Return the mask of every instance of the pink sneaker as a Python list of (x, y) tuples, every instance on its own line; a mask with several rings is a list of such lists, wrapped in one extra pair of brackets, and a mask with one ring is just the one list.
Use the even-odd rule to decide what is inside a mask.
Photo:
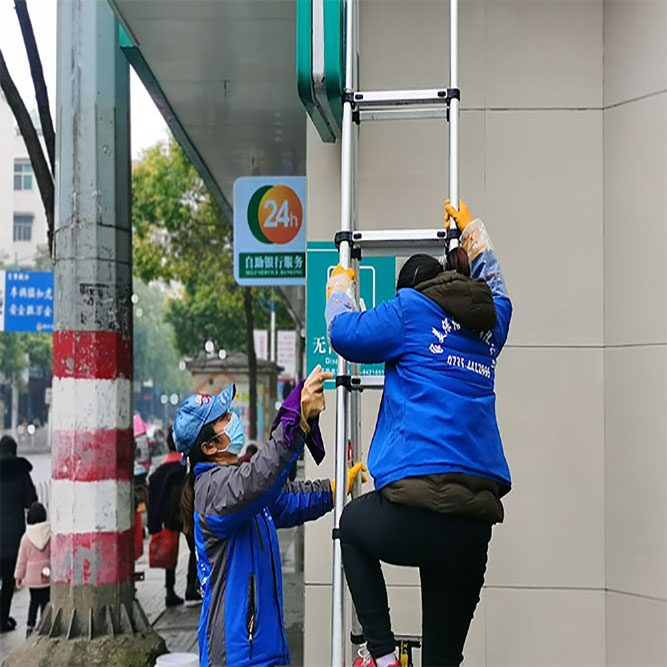
[[(353, 667), (377, 667), (375, 661), (368, 651), (365, 647), (359, 649), (358, 653), (359, 657), (353, 662)], [(402, 667), (400, 660), (398, 658), (388, 667)]]
[[(366, 649), (360, 649), (358, 658), (353, 661), (353, 667), (376, 667), (376, 663), (370, 654)], [(362, 655), (362, 650), (364, 652)]]

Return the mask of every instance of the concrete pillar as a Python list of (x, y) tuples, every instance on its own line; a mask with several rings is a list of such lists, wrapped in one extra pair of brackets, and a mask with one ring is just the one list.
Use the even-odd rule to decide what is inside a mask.
[(57, 146), (56, 171), (54, 354), (53, 377), (51, 605), (39, 629), (41, 650), (50, 650), (51, 664), (79, 664), (109, 664), (109, 651), (113, 651), (116, 664), (148, 664), (165, 649), (163, 641), (153, 633), (133, 594), (133, 538), (134, 512), (133, 489), (131, 247), (129, 124), (129, 70), (117, 44), (118, 24), (106, 0), (60, 0), (58, 10)]

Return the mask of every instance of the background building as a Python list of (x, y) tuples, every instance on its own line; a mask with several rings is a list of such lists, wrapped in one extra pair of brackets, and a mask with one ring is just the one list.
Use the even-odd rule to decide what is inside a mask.
[[(13, 115), (2, 94), (0, 92), (0, 265), (22, 268), (34, 268), (36, 259), (47, 254), (47, 227), (45, 214), (36, 180), (34, 176), (24, 141), (17, 128)], [(33, 120), (41, 137), (38, 115), (33, 113)]]

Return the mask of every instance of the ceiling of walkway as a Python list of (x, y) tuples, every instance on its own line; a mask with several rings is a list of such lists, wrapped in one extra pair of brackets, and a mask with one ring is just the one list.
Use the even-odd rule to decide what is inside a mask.
[(227, 200), (231, 205), (234, 180), (240, 176), (255, 175), (288, 175), (305, 173), (305, 112), (297, 97), (295, 67), (295, 0), (111, 0), (119, 17), (142, 55), (180, 124)]

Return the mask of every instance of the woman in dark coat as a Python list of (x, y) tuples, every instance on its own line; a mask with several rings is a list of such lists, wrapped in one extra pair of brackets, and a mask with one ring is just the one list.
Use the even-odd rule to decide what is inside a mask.
[[(163, 528), (180, 533), (182, 529), (182, 524), (180, 512), (180, 498), (187, 471), (181, 462), (181, 456), (176, 450), (174, 443), (171, 429), (169, 429), (167, 439), (169, 453), (163, 462), (151, 476), (149, 480), (148, 529), (151, 535), (159, 533)], [(201, 598), (196, 567), (196, 559), (194, 551), (194, 544), (190, 535), (186, 535), (190, 551), (185, 596), (187, 602), (200, 602)], [(165, 569), (166, 606), (176, 606), (183, 603), (183, 599), (175, 593), (175, 569)]]
[(14, 574), (21, 538), (25, 530), (25, 512), (33, 502), (37, 501), (37, 495), (30, 474), (32, 466), (27, 459), (17, 456), (17, 443), (11, 436), (5, 435), (0, 440), (0, 578), (2, 585), (0, 592), (0, 632), (7, 632), (15, 629), (16, 621), (9, 615), (14, 589)]

